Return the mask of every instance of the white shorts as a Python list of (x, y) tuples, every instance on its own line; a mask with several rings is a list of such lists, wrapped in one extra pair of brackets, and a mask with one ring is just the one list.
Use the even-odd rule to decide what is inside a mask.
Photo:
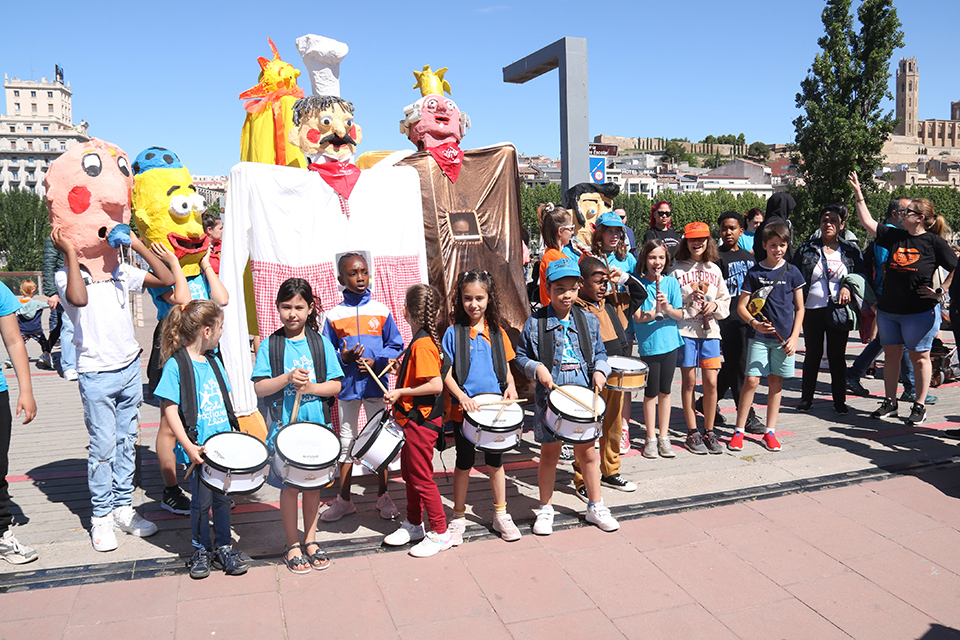
[(385, 407), (381, 397), (364, 399), (346, 400), (338, 399), (337, 404), (339, 408), (341, 453), (340, 462), (349, 462), (350, 447), (364, 425), (358, 424), (361, 403), (364, 409), (366, 422), (370, 419), (373, 415)]

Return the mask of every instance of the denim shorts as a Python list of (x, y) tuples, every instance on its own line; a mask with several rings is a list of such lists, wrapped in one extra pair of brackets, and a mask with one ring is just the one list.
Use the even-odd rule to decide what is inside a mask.
[(779, 342), (773, 341), (760, 340), (752, 338), (748, 340), (746, 376), (763, 377), (770, 375), (775, 375), (786, 379), (795, 377), (795, 355), (787, 356), (781, 347)]
[(682, 368), (721, 369), (721, 349), (720, 340), (715, 338), (711, 339), (693, 338), (681, 336), (684, 344), (679, 366)]
[[(548, 444), (560, 442), (546, 426), (547, 401), (548, 391), (538, 383), (535, 394), (536, 405), (535, 410), (535, 417), (533, 429), (535, 441), (540, 444)], [(559, 371), (554, 377), (555, 385), (574, 384), (588, 386), (585, 367), (568, 371)]]
[(878, 333), (883, 346), (892, 346), (903, 345), (908, 351), (921, 352), (930, 351), (935, 337), (940, 328), (941, 322), (940, 304), (932, 310), (913, 314), (898, 314), (877, 310)]

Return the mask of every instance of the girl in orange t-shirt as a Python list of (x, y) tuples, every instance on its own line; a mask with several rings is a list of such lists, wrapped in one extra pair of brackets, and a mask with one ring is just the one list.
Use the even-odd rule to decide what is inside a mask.
[(562, 251), (571, 241), (575, 228), (572, 217), (566, 209), (554, 206), (551, 202), (538, 206), (538, 215), (540, 219), (541, 235), (546, 250), (540, 262), (539, 273), (539, 289), (540, 301), (543, 306), (551, 304), (545, 276), (547, 266), (553, 261), (565, 258), (579, 259), (574, 253), (567, 254)]
[[(418, 283), (407, 290), (404, 308), (404, 317), (414, 334), (411, 345), (402, 356), (402, 364), (390, 361), (395, 373), (399, 368), (397, 388), (384, 394), (384, 403), (393, 405), (397, 422), (404, 430), (405, 440), (401, 453), (401, 475), (406, 484), (407, 502), (407, 517), (398, 530), (386, 536), (383, 543), (393, 546), (400, 546), (416, 540), (422, 540), (409, 553), (416, 557), (429, 557), (452, 546), (455, 541), (447, 530), (446, 519), (438, 488), (433, 478), (433, 449), (438, 437), (442, 434), (442, 361), (437, 319), (440, 307), (440, 296), (433, 286)], [(431, 530), (426, 533), (421, 518), (426, 508)]]

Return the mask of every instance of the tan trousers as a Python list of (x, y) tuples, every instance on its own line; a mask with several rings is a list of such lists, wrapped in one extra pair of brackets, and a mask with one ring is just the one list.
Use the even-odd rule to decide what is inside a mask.
[[(620, 442), (622, 435), (622, 428), (621, 415), (626, 392), (604, 388), (600, 394), (606, 404), (606, 411), (604, 415), (599, 443), (599, 456), (601, 476), (611, 476), (619, 473), (620, 465)], [(575, 486), (579, 489), (583, 484), (579, 461), (575, 459), (573, 463)]]

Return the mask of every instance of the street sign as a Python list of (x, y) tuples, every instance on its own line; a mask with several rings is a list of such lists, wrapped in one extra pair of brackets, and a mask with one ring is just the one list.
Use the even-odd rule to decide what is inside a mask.
[(606, 182), (605, 170), (606, 162), (604, 157), (589, 157), (589, 165), (591, 180), (594, 184), (602, 184)]
[(589, 149), (589, 155), (592, 156), (617, 157), (618, 153), (618, 146), (614, 144), (588, 143)]

